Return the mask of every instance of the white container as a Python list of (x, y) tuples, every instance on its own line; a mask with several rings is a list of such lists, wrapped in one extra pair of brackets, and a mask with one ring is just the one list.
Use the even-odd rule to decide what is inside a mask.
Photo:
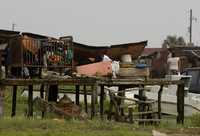
[(130, 54), (126, 54), (121, 56), (121, 61), (125, 63), (132, 63), (132, 56)]

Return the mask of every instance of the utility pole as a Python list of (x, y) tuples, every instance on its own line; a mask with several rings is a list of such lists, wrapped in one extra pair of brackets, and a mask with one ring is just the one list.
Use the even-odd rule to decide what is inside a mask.
[(193, 21), (197, 21), (197, 17), (196, 19), (193, 15), (192, 9), (190, 9), (190, 16), (189, 20), (190, 20), (189, 33), (190, 37), (189, 38), (189, 42), (192, 46), (193, 41), (192, 43), (192, 33)]
[(189, 30), (190, 38), (189, 41), (191, 45), (192, 42), (192, 24), (193, 18), (192, 13), (192, 9), (190, 9), (190, 25)]
[(16, 30), (15, 29), (16, 24), (14, 23), (12, 23), (12, 31)]

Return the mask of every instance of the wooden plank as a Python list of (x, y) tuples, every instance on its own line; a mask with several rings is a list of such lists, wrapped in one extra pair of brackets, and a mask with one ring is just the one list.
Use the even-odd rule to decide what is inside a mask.
[(104, 91), (104, 86), (99, 86), (101, 87), (100, 94), (100, 113), (101, 119), (103, 119), (104, 113), (104, 94), (105, 96)]
[(163, 85), (161, 85), (158, 93), (158, 119), (161, 119), (161, 113), (162, 115), (161, 110), (161, 98), (163, 89)]
[(28, 117), (32, 117), (33, 115), (33, 85), (29, 85), (28, 98), (28, 115), (27, 113)]
[(165, 85), (178, 84), (182, 84), (185, 82), (180, 80), (175, 80), (159, 79), (149, 79), (145, 80), (133, 79), (111, 79), (104, 78), (100, 79), (99, 83), (106, 86), (112, 86), (127, 85), (133, 86), (138, 85), (163, 85), (161, 84)]
[(13, 86), (13, 90), (12, 99), (12, 110), (11, 117), (14, 117), (16, 114), (16, 106), (17, 92), (17, 86), (15, 86), (17, 85)]
[(184, 124), (184, 84), (180, 85), (178, 85), (177, 96), (177, 113), (178, 111), (177, 119), (177, 123), (180, 124)]
[(140, 104), (151, 104), (157, 102), (155, 101), (149, 101), (151, 100), (146, 101), (140, 100), (129, 98), (124, 97), (120, 96), (115, 96), (113, 97), (118, 98), (130, 101), (136, 102)]
[(85, 112), (88, 113), (88, 109), (87, 100), (87, 90), (86, 85), (83, 86), (84, 96), (84, 102), (85, 108)]
[(76, 78), (60, 79), (7, 79), (9, 78), (1, 80), (0, 83), (4, 85), (11, 86), (15, 85), (22, 86), (34, 85), (41, 84), (45, 84), (58, 85), (56, 84), (63, 85), (67, 85), (65, 84), (72, 85), (94, 85), (92, 84), (96, 83), (96, 79), (94, 78), (90, 78), (87, 77), (83, 78)]
[(75, 97), (76, 105), (79, 105), (79, 101), (81, 100), (79, 100), (80, 92), (80, 86), (78, 85), (76, 85), (76, 93)]

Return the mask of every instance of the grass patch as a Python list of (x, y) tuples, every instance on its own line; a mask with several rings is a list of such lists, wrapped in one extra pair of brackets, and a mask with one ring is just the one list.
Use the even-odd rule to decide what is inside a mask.
[(9, 136), (13, 135), (17, 136), (26, 135), (37, 136), (41, 135), (52, 136), (62, 135), (71, 136), (95, 136), (93, 135), (100, 136), (149, 136), (151, 135), (151, 131), (144, 131), (136, 130), (134, 126), (129, 124), (110, 122), (95, 120), (91, 121), (65, 120), (49, 120), (51, 119), (45, 120), (35, 119), (15, 118), (2, 118), (4, 119), (0, 119), (0, 135), (5, 136)]

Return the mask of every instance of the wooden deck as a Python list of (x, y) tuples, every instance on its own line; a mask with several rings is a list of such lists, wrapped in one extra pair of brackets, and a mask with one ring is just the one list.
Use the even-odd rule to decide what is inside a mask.
[[(13, 90), (12, 109), (12, 116), (14, 116), (16, 111), (16, 100), (17, 86), (29, 86), (28, 107), (28, 115), (32, 116), (33, 110), (33, 86), (36, 85), (72, 85), (76, 86), (76, 94), (75, 92), (76, 98), (76, 104), (79, 105), (80, 86), (84, 86), (85, 89), (87, 88), (85, 86), (91, 86), (91, 118), (95, 116), (97, 111), (96, 106), (97, 96), (97, 88), (100, 87), (100, 114), (103, 119), (104, 111), (104, 86), (118, 86), (124, 88), (124, 89), (118, 91), (122, 91), (133, 86), (143, 86), (143, 87), (147, 85), (158, 85), (162, 86), (158, 93), (158, 109), (159, 119), (161, 119), (161, 103), (160, 105), (161, 99), (162, 89), (164, 85), (169, 85), (174, 84), (178, 85), (177, 98), (177, 123), (183, 123), (184, 121), (184, 82), (180, 80), (174, 81), (163, 79), (148, 79), (144, 80), (128, 79), (118, 79), (100, 78), (96, 78), (85, 77), (81, 78), (77, 78), (57, 79), (4, 79), (0, 80), (1, 92), (5, 86), (13, 86)], [(143, 90), (139, 90), (139, 96), (143, 97), (140, 95)], [(83, 100), (86, 102), (85, 104), (87, 105), (87, 100)], [(41, 97), (45, 97), (42, 94)], [(140, 106), (143, 104), (139, 105)]]

